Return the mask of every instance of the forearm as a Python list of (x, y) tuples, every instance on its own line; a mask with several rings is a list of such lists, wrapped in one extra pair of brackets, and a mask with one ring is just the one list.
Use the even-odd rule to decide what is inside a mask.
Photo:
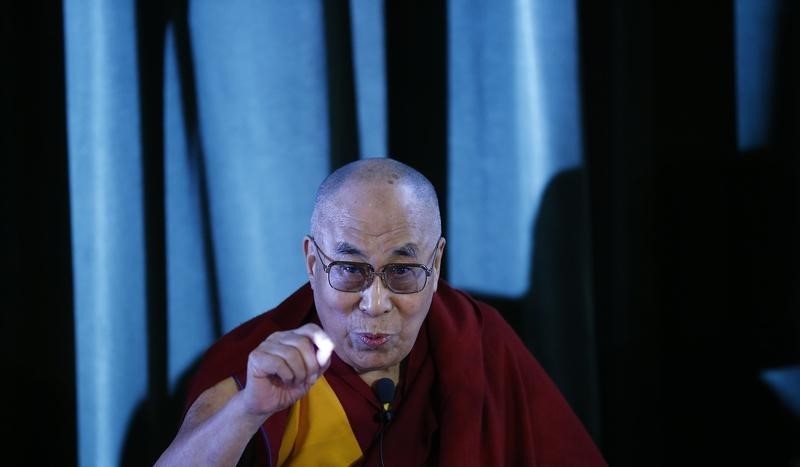
[(242, 400), (241, 393), (235, 395), (218, 411), (210, 417), (194, 426), (190, 427), (183, 427), (172, 443), (157, 461), (155, 465), (159, 467), (192, 465), (217, 466), (232, 466), (237, 463), (252, 436), (266, 420), (267, 416), (250, 414), (245, 409)]

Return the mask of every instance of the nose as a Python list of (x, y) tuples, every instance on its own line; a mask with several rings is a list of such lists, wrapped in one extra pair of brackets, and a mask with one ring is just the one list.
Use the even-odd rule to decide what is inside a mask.
[(375, 316), (391, 311), (391, 304), (389, 298), (389, 292), (384, 285), (381, 277), (376, 275), (373, 279), (370, 285), (361, 292), (361, 299), (359, 305), (359, 309), (366, 314)]

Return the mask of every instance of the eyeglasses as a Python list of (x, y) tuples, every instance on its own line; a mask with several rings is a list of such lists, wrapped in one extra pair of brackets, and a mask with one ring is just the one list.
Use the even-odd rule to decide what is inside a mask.
[(320, 259), (323, 269), (327, 273), (330, 286), (338, 291), (355, 293), (363, 291), (371, 285), (375, 276), (380, 276), (385, 287), (396, 294), (410, 294), (419, 292), (425, 288), (428, 276), (432, 274), (432, 263), (435, 257), (436, 247), (429, 261), (430, 266), (413, 263), (393, 263), (383, 266), (380, 271), (375, 271), (372, 265), (367, 263), (343, 261), (335, 261), (321, 250), (313, 237), (309, 236), (319, 254), (332, 261), (327, 265)]

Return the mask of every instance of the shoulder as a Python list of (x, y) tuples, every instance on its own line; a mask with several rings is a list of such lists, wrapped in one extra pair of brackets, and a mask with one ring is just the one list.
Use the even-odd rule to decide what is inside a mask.
[[(538, 373), (539, 366), (529, 349), (496, 308), (473, 297), (465, 291), (455, 288), (441, 280), (432, 303), (428, 318), (428, 328), (433, 340), (432, 347), (433, 351), (456, 351), (465, 357), (464, 361), (474, 366), (478, 361), (483, 362), (487, 359), (491, 360), (491, 364), (486, 365), (486, 371), (490, 372), (499, 367), (498, 362), (503, 361), (509, 362), (511, 367), (519, 369), (532, 368), (532, 373)], [(451, 365), (460, 363), (451, 361)]]
[(489, 386), (512, 379), (523, 381), (527, 387), (537, 386), (543, 381), (549, 379), (538, 361), (529, 348), (496, 308), (471, 296), (468, 292), (453, 287), (446, 283), (440, 282), (429, 317), (429, 325), (434, 341), (432, 345), (434, 352), (442, 353), (455, 351), (464, 358), (455, 361), (449, 360), (448, 365), (457, 374), (476, 372), (475, 378), (480, 373)]
[[(545, 370), (497, 309), (472, 297), (467, 293), (440, 282), (430, 313), (429, 329), (433, 330), (431, 340), (432, 355), (437, 364), (440, 388), (449, 418), (456, 419), (459, 423), (450, 424), (449, 429), (463, 433), (465, 438), (473, 435), (466, 429), (471, 426), (481, 437), (487, 458), (508, 460), (501, 464), (526, 465), (535, 463), (545, 465), (605, 465), (602, 457), (580, 421)], [(494, 414), (482, 427), (471, 425), (472, 419), (465, 416), (473, 406)], [(514, 430), (508, 431), (507, 426), (515, 426)]]
[(510, 337), (518, 339), (517, 335), (499, 311), (494, 307), (473, 297), (466, 291), (456, 288), (441, 279), (434, 297), (431, 308), (431, 313), (435, 315), (436, 319), (443, 319), (456, 328), (465, 331), (477, 332), (486, 339), (496, 339)]

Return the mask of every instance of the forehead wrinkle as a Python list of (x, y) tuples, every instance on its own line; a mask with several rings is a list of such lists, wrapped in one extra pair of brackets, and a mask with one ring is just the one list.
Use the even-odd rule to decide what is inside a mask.
[[(358, 256), (365, 259), (369, 256), (363, 252), (357, 247), (346, 241), (341, 241), (336, 244), (334, 251), (339, 254), (345, 255)], [(412, 242), (409, 242), (401, 246), (395, 247), (391, 252), (391, 256), (397, 256), (413, 258), (417, 257), (418, 248), (416, 244)]]
[[(401, 223), (387, 227), (382, 231), (371, 231), (370, 228), (372, 223), (365, 221), (361, 221), (353, 217), (348, 217), (345, 219), (341, 219), (341, 222), (338, 222), (338, 226), (344, 230), (349, 230), (354, 231), (361, 235), (374, 238), (390, 235), (398, 231), (405, 229), (415, 230), (419, 228), (418, 224), (407, 220)], [(345, 222), (349, 220), (354, 222)]]

